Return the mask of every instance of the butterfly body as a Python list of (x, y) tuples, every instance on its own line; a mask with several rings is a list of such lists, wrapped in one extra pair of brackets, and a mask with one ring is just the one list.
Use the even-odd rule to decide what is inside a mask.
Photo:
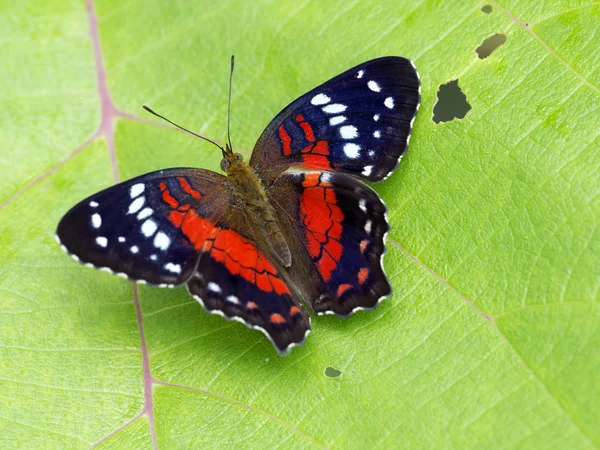
[(394, 170), (405, 151), (421, 96), (417, 71), (407, 58), (385, 57), (366, 62), (344, 72), (292, 102), (273, 119), (258, 140), (248, 164), (226, 144), (221, 165), (225, 175), (197, 168), (175, 168), (149, 173), (101, 191), (75, 205), (58, 224), (57, 240), (77, 261), (141, 282), (166, 287), (183, 285), (207, 310), (263, 331), (281, 355), (303, 342), (311, 327), (305, 304), (316, 314), (334, 314), (345, 317), (360, 309), (372, 309), (392, 291), (382, 266), (387, 231), (386, 208), (379, 196), (361, 180), (380, 182)]
[(240, 154), (230, 162), (224, 158), (227, 163), (222, 165), (226, 166), (227, 177), (232, 189), (233, 203), (245, 217), (245, 221), (252, 224), (251, 228), (257, 231), (257, 238), (263, 243), (262, 248), (270, 248), (273, 257), (279, 261), (286, 267), (291, 266), (291, 254), (282, 232), (274, 210), (268, 199), (260, 179), (248, 164), (244, 161)]

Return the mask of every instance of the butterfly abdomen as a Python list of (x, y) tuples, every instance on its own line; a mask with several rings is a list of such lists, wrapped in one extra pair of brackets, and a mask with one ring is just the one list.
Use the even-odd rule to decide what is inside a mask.
[(244, 161), (240, 161), (231, 165), (227, 172), (228, 178), (233, 188), (233, 194), (247, 219), (252, 225), (253, 233), (263, 239), (265, 246), (272, 252), (274, 257), (287, 268), (291, 266), (291, 253), (282, 231), (274, 210), (267, 197), (264, 188), (252, 169)]

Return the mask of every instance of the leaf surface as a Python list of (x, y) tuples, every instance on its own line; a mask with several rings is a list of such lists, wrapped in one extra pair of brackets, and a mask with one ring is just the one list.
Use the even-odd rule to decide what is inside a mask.
[[(3, 136), (0, 189), (0, 447), (83, 448), (96, 444), (105, 448), (199, 448), (232, 444), (242, 448), (486, 448), (591, 448), (600, 446), (600, 385), (595, 381), (600, 367), (600, 233), (600, 137), (600, 5), (564, 0), (491, 2), (491, 13), (482, 12), (483, 2), (369, 2), (144, 2), (140, 0), (77, 2), (31, 1), (0, 5), (2, 49), (0, 128)], [(196, 166), (218, 171), (219, 152), (209, 145), (156, 123), (140, 106), (146, 103), (171, 119), (219, 141), (225, 137), (229, 55), (236, 54), (232, 118), (233, 144), (246, 156), (268, 121), (291, 100), (356, 63), (382, 55), (411, 57), (421, 74), (423, 99), (407, 155), (393, 177), (375, 187), (388, 205), (391, 227), (385, 264), (395, 294), (373, 312), (363, 312), (345, 320), (333, 317), (312, 318), (313, 331), (306, 344), (281, 359), (261, 333), (207, 314), (184, 291), (134, 287), (124, 280), (77, 265), (63, 254), (52, 237), (59, 218), (78, 200), (115, 182), (169, 166)], [(472, 107), (464, 118), (436, 124), (431, 120), (439, 86), (455, 79)], [(474, 51), (488, 36), (504, 33), (507, 41), (482, 61)], [(335, 379), (325, 375), (327, 366), (342, 371)]]

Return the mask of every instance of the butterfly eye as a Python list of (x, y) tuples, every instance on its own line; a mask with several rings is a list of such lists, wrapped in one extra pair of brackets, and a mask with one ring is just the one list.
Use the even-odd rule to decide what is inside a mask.
[(221, 162), (220, 166), (222, 171), (226, 172), (230, 165), (229, 161), (227, 159), (223, 159)]
[(236, 161), (241, 161), (243, 160), (243, 156), (241, 154), (237, 153), (234, 156)]

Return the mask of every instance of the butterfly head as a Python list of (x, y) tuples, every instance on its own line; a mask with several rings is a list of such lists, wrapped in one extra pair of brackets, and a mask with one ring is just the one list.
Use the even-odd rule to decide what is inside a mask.
[(243, 164), (243, 156), (239, 153), (234, 153), (229, 143), (226, 143), (225, 148), (222, 148), (223, 158), (220, 165), (221, 169), (228, 174), (233, 171), (239, 166)]

